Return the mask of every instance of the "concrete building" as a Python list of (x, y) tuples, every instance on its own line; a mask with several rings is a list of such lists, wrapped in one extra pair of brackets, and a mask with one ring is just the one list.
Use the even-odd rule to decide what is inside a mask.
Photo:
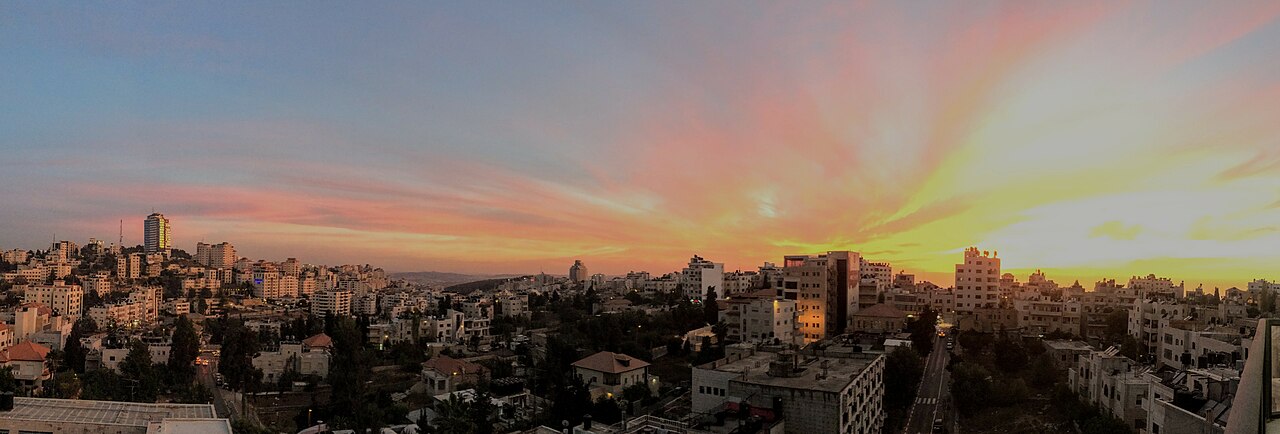
[(196, 253), (193, 258), (196, 262), (209, 267), (217, 269), (224, 269), (231, 268), (238, 258), (236, 251), (234, 246), (227, 242), (223, 242), (218, 244), (207, 244), (202, 242), (197, 244)]
[(884, 390), (883, 381), (884, 355), (868, 353), (833, 353), (829, 355), (797, 353), (789, 350), (774, 352), (745, 348), (736, 348), (726, 358), (693, 368), (691, 410), (696, 413), (711, 414), (724, 409), (748, 404), (754, 409), (767, 409), (785, 421), (785, 434), (854, 434), (882, 432), (885, 416), (882, 405)]
[(171, 247), (172, 237), (170, 222), (163, 214), (157, 213), (153, 213), (147, 217), (144, 223), (144, 249), (146, 253), (163, 253), (167, 254)]
[(970, 313), (979, 308), (989, 308), (998, 307), (1000, 300), (1000, 291), (1001, 261), (996, 254), (985, 251), (980, 251), (975, 247), (968, 247), (964, 253), (964, 263), (955, 265), (955, 278), (956, 312)]
[(686, 298), (693, 300), (703, 300), (709, 290), (714, 290), (719, 300), (727, 296), (724, 286), (724, 264), (711, 262), (696, 255), (690, 259), (688, 266), (681, 271), (680, 282)]
[(159, 404), (16, 397), (13, 410), (0, 412), (0, 431), (12, 433), (109, 434), (232, 434), (229, 420), (216, 418), (214, 407), (210, 404)]
[(278, 351), (264, 351), (251, 360), (254, 367), (262, 370), (264, 382), (274, 382), (283, 374), (288, 371), (298, 372), (303, 375), (314, 375), (322, 378), (327, 377), (331, 358), (332, 339), (328, 336), (322, 333), (310, 337), (302, 341), (281, 342)]
[(851, 314), (857, 310), (857, 293), (861, 274), (859, 269), (860, 257), (857, 252), (835, 251), (816, 256), (796, 255), (784, 257), (782, 298), (796, 301), (799, 312), (798, 319), (801, 336), (805, 343), (843, 334), (849, 325)]
[(1134, 428), (1145, 434), (1224, 434), (1240, 381), (1239, 371), (1232, 369), (1193, 369), (1182, 371), (1172, 370), (1146, 374), (1150, 388), (1150, 398), (1143, 401), (1147, 416), (1147, 426)]
[(432, 358), (423, 363), (422, 376), (431, 394), (451, 393), (466, 387), (459, 387), (466, 385), (475, 386), (488, 376), (488, 371), (481, 365), (441, 355)]
[(588, 279), (590, 275), (587, 266), (580, 260), (576, 260), (569, 270), (569, 281), (573, 283), (585, 283)]
[(885, 304), (875, 304), (865, 309), (861, 309), (852, 315), (852, 331), (871, 333), (894, 333), (902, 331), (906, 326), (906, 314), (892, 306)]
[(609, 398), (616, 396), (621, 396), (623, 389), (638, 384), (643, 384), (649, 386), (652, 392), (656, 392), (658, 388), (658, 380), (656, 376), (651, 376), (648, 371), (649, 363), (627, 355), (602, 351), (577, 361), (572, 364), (574, 372), (591, 391), (591, 397), (593, 401), (602, 397)]
[(1129, 281), (1128, 287), (1136, 291), (1139, 298), (1144, 299), (1158, 298), (1163, 299), (1182, 299), (1185, 295), (1185, 285), (1181, 283), (1174, 285), (1170, 278), (1159, 278), (1152, 273), (1144, 277), (1133, 276)]
[(51, 379), (51, 373), (45, 363), (51, 348), (28, 341), (24, 341), (0, 350), (0, 365), (10, 368), (14, 379), (28, 390), (40, 388), (44, 381)]
[(1083, 341), (1057, 340), (1047, 340), (1042, 342), (1046, 353), (1053, 361), (1056, 367), (1060, 369), (1068, 369), (1077, 366), (1079, 361), (1080, 357), (1089, 355), (1094, 349)]
[(1083, 401), (1097, 405), (1104, 413), (1115, 417), (1125, 422), (1128, 426), (1140, 429), (1147, 426), (1147, 414), (1144, 402), (1149, 396), (1150, 383), (1145, 376), (1151, 368), (1142, 366), (1127, 357), (1118, 355), (1118, 351), (1115, 347), (1102, 351), (1093, 351), (1079, 357), (1075, 367), (1068, 370), (1069, 387), (1079, 395)]
[(28, 285), (24, 291), (24, 303), (38, 303), (49, 308), (57, 315), (63, 315), (73, 320), (83, 315), (83, 289), (78, 285), (73, 284), (69, 285), (59, 280), (52, 285)]
[(774, 290), (762, 290), (769, 296), (746, 296), (722, 301), (718, 319), (726, 324), (726, 340), (735, 342), (796, 344), (800, 343), (796, 320), (798, 315), (797, 304), (794, 300), (779, 299), (773, 296)]
[(351, 290), (321, 290), (312, 295), (311, 300), (311, 314), (322, 317), (327, 314), (331, 314), (335, 316), (345, 316), (350, 315), (351, 311), (353, 294)]

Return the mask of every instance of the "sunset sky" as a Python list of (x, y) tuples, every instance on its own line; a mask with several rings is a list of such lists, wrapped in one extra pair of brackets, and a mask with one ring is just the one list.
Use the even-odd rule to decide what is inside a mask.
[(1039, 267), (1061, 283), (1150, 273), (1223, 288), (1280, 273), (1280, 2), (770, 2), (510, 2), (321, 3), (170, 4), (7, 2), (0, 11), (0, 248), (46, 248), (52, 239), (115, 239), (122, 218), (128, 245), (141, 244), (142, 219), (154, 209), (172, 218), (176, 247), (192, 251), (196, 242), (233, 242), (244, 256), (274, 260), (292, 256), (311, 263), (369, 263), (398, 271), (432, 270), (483, 273), (564, 272), (578, 257), (595, 273), (672, 272), (695, 254), (744, 270), (788, 255), (850, 249), (946, 285), (965, 246), (996, 250), (1020, 280)]

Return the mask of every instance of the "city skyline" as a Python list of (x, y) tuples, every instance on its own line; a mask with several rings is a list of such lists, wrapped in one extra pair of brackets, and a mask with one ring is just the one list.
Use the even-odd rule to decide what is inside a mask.
[(967, 246), (1001, 252), (1005, 269), (1021, 279), (1040, 268), (1061, 284), (1152, 274), (1223, 289), (1273, 275), (1280, 253), (1280, 125), (1275, 118), (1280, 4), (1188, 4), (1099, 3), (1088, 5), (965, 3), (922, 9), (886, 4), (728, 10), (698, 4), (628, 5), (401, 5), (376, 11), (338, 3), (305, 11), (279, 6), (152, 7), (11, 5), (0, 28), (0, 93), (20, 103), (0, 106), (0, 135), (8, 181), (0, 185), (0, 248), (41, 248), (50, 238), (114, 240), (120, 218), (142, 245), (141, 221), (152, 207), (174, 221), (174, 247), (194, 252), (195, 243), (229, 241), (248, 257), (376, 264), (393, 270), (563, 274), (576, 258), (605, 274), (676, 271), (694, 253), (744, 271), (788, 255), (850, 249), (948, 287), (953, 265)]

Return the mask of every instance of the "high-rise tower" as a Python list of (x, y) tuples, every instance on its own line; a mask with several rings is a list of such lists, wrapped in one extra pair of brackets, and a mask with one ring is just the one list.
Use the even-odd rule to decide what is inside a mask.
[(157, 213), (153, 213), (146, 218), (144, 225), (144, 248), (146, 253), (167, 253), (171, 246), (171, 229), (169, 221), (163, 214)]

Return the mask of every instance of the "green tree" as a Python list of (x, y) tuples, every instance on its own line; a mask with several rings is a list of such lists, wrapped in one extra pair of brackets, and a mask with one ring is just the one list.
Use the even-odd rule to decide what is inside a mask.
[(252, 360), (258, 351), (258, 334), (248, 329), (239, 321), (228, 322), (222, 332), (223, 337), (222, 341), (221, 354), (218, 368), (229, 386), (236, 390), (246, 390), (257, 385), (261, 381), (262, 371), (252, 366)]
[(146, 344), (139, 340), (134, 339), (128, 345), (129, 350), (125, 358), (119, 365), (121, 376), (130, 390), (130, 400), (137, 402), (155, 402), (159, 391), (159, 383), (157, 374), (151, 358), (150, 352)]
[(433, 422), (438, 432), (445, 434), (469, 434), (473, 432), (474, 428), (470, 404), (463, 400), (457, 395), (451, 395), (448, 399), (440, 402), (436, 409), (437, 416)]
[(335, 414), (347, 413), (360, 407), (368, 390), (366, 382), (370, 380), (370, 358), (363, 346), (363, 340), (356, 323), (350, 317), (335, 317), (331, 318), (333, 349), (328, 378), (331, 388), (331, 405)]
[(898, 347), (887, 356), (883, 375), (884, 383), (883, 407), (887, 414), (886, 429), (895, 432), (905, 420), (907, 412), (915, 398), (921, 380), (924, 372), (924, 360), (917, 351), (904, 347)]
[(53, 398), (70, 399), (75, 399), (80, 393), (81, 387), (81, 382), (79, 376), (73, 371), (67, 371), (54, 374), (51, 380), (51, 384), (45, 385), (45, 390), (47, 395)]
[(8, 366), (0, 367), (0, 392), (17, 392), (18, 388), (18, 383), (13, 374), (13, 368)]
[(1115, 342), (1124, 336), (1128, 334), (1128, 311), (1124, 309), (1117, 309), (1107, 314), (1106, 319), (1105, 338), (1111, 342)]
[(97, 324), (92, 318), (85, 316), (75, 322), (64, 346), (63, 355), (63, 367), (73, 370), (78, 373), (83, 373), (85, 369), (85, 358), (88, 352), (83, 346), (80, 340), (85, 337), (97, 331)]
[(937, 333), (936, 325), (937, 321), (937, 312), (933, 311), (930, 307), (926, 306), (920, 315), (909, 321), (908, 326), (912, 341), (912, 345), (921, 356), (926, 356), (931, 352)]
[(951, 392), (956, 406), (960, 413), (966, 415), (972, 415), (985, 408), (991, 396), (992, 388), (991, 375), (987, 370), (978, 365), (965, 362), (955, 366), (952, 373), (953, 378)]
[(715, 287), (711, 285), (706, 292), (705, 296), (702, 301), (703, 305), (705, 322), (709, 324), (716, 324), (719, 320), (719, 313), (717, 299), (717, 293)]
[(175, 380), (175, 384), (185, 384), (191, 382), (194, 377), (194, 363), (199, 353), (199, 337), (195, 330), (194, 325), (185, 314), (177, 319), (172, 337), (172, 342), (168, 366)]
[(994, 353), (996, 366), (1001, 370), (1007, 373), (1015, 373), (1021, 370), (1026, 366), (1028, 358), (1026, 349), (1018, 342), (1012, 339), (1002, 337), (996, 341), (993, 351)]
[(1030, 368), (1030, 381), (1032, 385), (1038, 388), (1042, 388), (1049, 387), (1057, 383), (1062, 376), (1061, 372), (1055, 365), (1051, 356), (1047, 354), (1041, 354), (1032, 361)]

